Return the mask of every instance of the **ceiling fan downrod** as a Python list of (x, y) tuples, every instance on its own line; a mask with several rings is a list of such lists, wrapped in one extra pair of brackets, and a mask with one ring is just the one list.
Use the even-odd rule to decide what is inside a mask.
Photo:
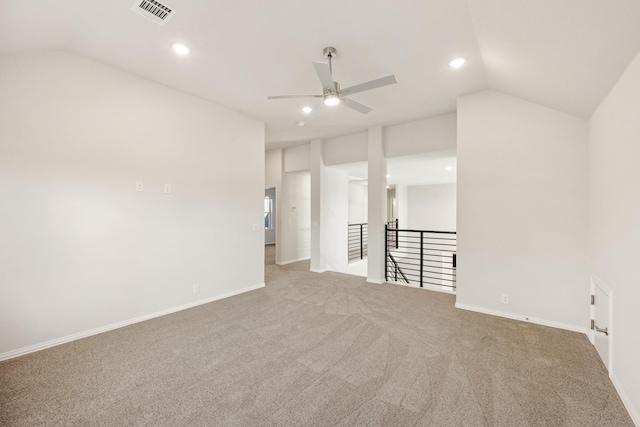
[(330, 73), (332, 74), (332, 58), (336, 56), (337, 52), (335, 48), (333, 47), (327, 47), (323, 49), (323, 57), (327, 59), (328, 60)]

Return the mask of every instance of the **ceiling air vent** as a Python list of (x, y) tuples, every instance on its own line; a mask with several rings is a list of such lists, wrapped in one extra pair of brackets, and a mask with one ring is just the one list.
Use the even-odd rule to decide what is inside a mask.
[(160, 25), (165, 25), (168, 20), (177, 12), (174, 8), (169, 6), (165, 3), (161, 3), (155, 0), (136, 0), (132, 6), (131, 10)]

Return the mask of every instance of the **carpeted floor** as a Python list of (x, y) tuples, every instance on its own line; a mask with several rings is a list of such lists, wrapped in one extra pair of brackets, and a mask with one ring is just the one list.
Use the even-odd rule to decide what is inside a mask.
[(308, 273), (308, 261), (284, 266), (266, 266), (266, 288), (0, 363), (0, 426), (81, 425), (264, 426), (633, 426), (595, 351), (584, 335), (455, 309), (454, 296), (393, 285), (366, 284), (362, 278), (332, 273)]
[(265, 265), (274, 265), (275, 263), (275, 259), (276, 245), (274, 244), (269, 244), (265, 245)]

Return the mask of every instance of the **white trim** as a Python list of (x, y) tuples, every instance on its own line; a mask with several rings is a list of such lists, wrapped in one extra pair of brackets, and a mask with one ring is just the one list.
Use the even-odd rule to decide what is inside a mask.
[(310, 272), (319, 273), (324, 273), (328, 270), (324, 269), (320, 269), (322, 270), (318, 269), (310, 268)]
[(501, 317), (542, 325), (586, 334), (588, 333), (588, 328), (544, 319), (533, 318), (512, 313), (488, 309), (481, 307), (463, 304), (456, 302), (455, 305), (456, 308)]
[[(607, 370), (611, 373), (613, 370), (613, 342), (614, 338), (613, 317), (613, 291), (597, 276), (591, 273), (590, 278), (590, 289), (591, 295), (595, 295), (595, 286), (599, 287), (601, 291), (607, 295), (608, 303), (608, 322), (607, 327), (609, 332), (608, 339), (608, 363)], [(589, 329), (589, 339), (591, 344), (595, 346), (595, 331)], [(592, 304), (590, 307), (590, 319), (595, 319), (595, 308)]]
[(0, 361), (6, 360), (49, 348), (80, 339), (95, 335), (141, 322), (205, 304), (255, 290), (265, 287), (265, 283), (261, 283), (236, 290), (215, 296), (152, 313), (104, 326), (51, 340), (41, 343), (25, 347), (0, 354)]
[(640, 426), (640, 414), (636, 411), (631, 400), (627, 395), (624, 390), (622, 386), (615, 375), (611, 370), (609, 376), (624, 405), (632, 420), (636, 426)]
[(310, 260), (310, 257), (304, 257), (298, 259), (281, 262), (276, 262), (276, 265), (282, 266), (298, 262), (303, 261)]
[(380, 284), (386, 283), (385, 282), (385, 280), (380, 280), (372, 279), (367, 277), (366, 280), (367, 283)]

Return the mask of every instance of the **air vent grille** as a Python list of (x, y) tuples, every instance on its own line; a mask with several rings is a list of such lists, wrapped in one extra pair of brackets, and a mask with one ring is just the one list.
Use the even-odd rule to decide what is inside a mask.
[(135, 0), (131, 10), (143, 16), (160, 25), (165, 25), (177, 11), (173, 7), (155, 0)]

